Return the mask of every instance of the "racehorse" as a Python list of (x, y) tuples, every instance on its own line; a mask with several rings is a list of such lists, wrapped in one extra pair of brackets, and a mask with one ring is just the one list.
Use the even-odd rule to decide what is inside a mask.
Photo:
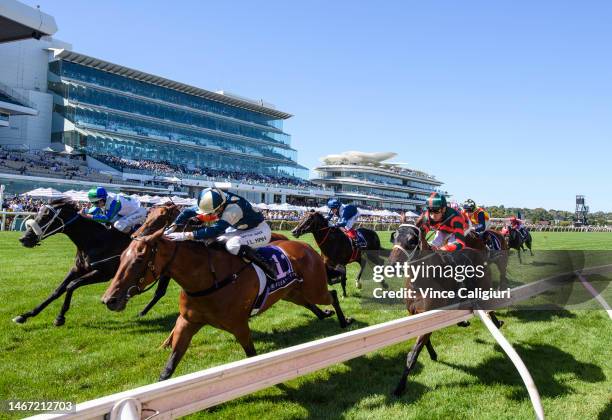
[[(170, 377), (186, 351), (193, 336), (206, 324), (232, 333), (249, 357), (256, 354), (248, 321), (260, 291), (260, 280), (253, 265), (229, 253), (217, 243), (207, 244), (194, 241), (176, 242), (165, 239), (162, 228), (153, 234), (136, 238), (122, 254), (119, 269), (102, 298), (102, 302), (112, 311), (122, 311), (126, 306), (129, 298), (139, 293), (157, 277), (163, 274), (174, 279), (182, 288), (179, 300), (179, 316), (172, 331), (162, 346), (172, 347), (172, 352), (159, 379), (164, 380)], [(353, 321), (343, 315), (335, 290), (328, 290), (325, 264), (317, 252), (307, 244), (299, 241), (277, 241), (273, 244), (282, 250), (288, 257), (299, 279), (269, 294), (258, 313), (262, 312), (281, 299), (306, 307), (322, 319), (333, 315), (333, 311), (323, 311), (315, 305), (333, 305), (342, 329)]]
[[(465, 242), (467, 247), (476, 249), (482, 251), (486, 251), (488, 256), (488, 260), (497, 266), (500, 274), (500, 280), (499, 289), (505, 289), (507, 285), (507, 271), (509, 252), (509, 245), (505, 238), (501, 233), (491, 229), (487, 229), (485, 232), (486, 239), (481, 239), (474, 231), (470, 231), (465, 237)], [(493, 249), (491, 242), (493, 241), (492, 236), (499, 243), (501, 250), (497, 251)]]
[[(174, 221), (180, 212), (180, 207), (171, 202), (168, 202), (150, 209), (146, 220), (143, 224), (131, 237), (137, 238), (156, 231), (167, 226)], [(169, 285), (170, 277), (162, 276), (159, 280), (154, 296), (151, 300), (139, 314), (139, 316), (144, 316), (165, 294)], [(202, 224), (197, 218), (192, 218), (195, 220), (188, 220), (186, 225), (179, 227), (184, 231), (191, 231)], [(272, 232), (271, 238), (270, 242), (281, 240), (289, 240), (286, 236), (278, 233)]]
[[(448, 266), (447, 261), (461, 258), (460, 264), (468, 261), (468, 265), (485, 267), (485, 274), (482, 278), (476, 277), (462, 283), (458, 282), (452, 277), (439, 276), (431, 277), (406, 278), (404, 287), (415, 291), (413, 297), (406, 298), (407, 309), (411, 315), (442, 307), (454, 303), (451, 299), (434, 298), (422, 294), (420, 290), (430, 288), (435, 285), (438, 290), (447, 291), (456, 291), (460, 284), (469, 289), (475, 288), (490, 289), (491, 285), (490, 274), (482, 251), (468, 248), (453, 255), (445, 252), (432, 252), (431, 248), (427, 242), (425, 232), (413, 224), (401, 224), (394, 236), (394, 244), (388, 262), (392, 265), (397, 263), (422, 264), (426, 266)], [(437, 361), (437, 355), (431, 342), (431, 332), (417, 337), (416, 342), (407, 357), (407, 361), (401, 378), (394, 392), (397, 397), (404, 392), (409, 374), (416, 364), (417, 359), (424, 345), (433, 361)], [(499, 329), (504, 323), (499, 321), (493, 312), (489, 312), (490, 317)], [(469, 323), (460, 323), (462, 327)]]
[(526, 245), (530, 252), (531, 256), (533, 256), (532, 245), (532, 237), (529, 231), (526, 229), (527, 236), (524, 240), (519, 231), (511, 226), (506, 226), (504, 230), (508, 236), (508, 240), (509, 248), (516, 250), (518, 255), (519, 261), (522, 265), (521, 251), (526, 252), (524, 246)]
[[(316, 242), (320, 249), (329, 272), (337, 265), (345, 266), (350, 263), (355, 262), (359, 263), (360, 269), (356, 279), (356, 287), (361, 289), (361, 277), (367, 261), (365, 259), (361, 249), (355, 249), (351, 239), (343, 232), (341, 228), (330, 227), (327, 219), (320, 213), (312, 209), (304, 215), (296, 227), (292, 230), (292, 234), (297, 238), (306, 233), (312, 233)], [(362, 235), (366, 242), (366, 246), (363, 250), (370, 250), (377, 251), (382, 249), (378, 235), (372, 230), (364, 228), (358, 228), (357, 231)], [(345, 270), (341, 274), (341, 284), (343, 292), (343, 296), (346, 297), (346, 275)], [(382, 265), (382, 260), (378, 261)], [(378, 260), (380, 258), (373, 256)]]
[[(41, 207), (35, 219), (26, 222), (28, 226), (24, 234), (19, 240), (23, 246), (30, 248), (40, 244), (45, 238), (59, 233), (63, 233), (70, 238), (77, 248), (75, 263), (59, 286), (40, 304), (32, 310), (15, 317), (13, 321), (20, 324), (37, 315), (52, 302), (66, 293), (63, 304), (59, 314), (54, 321), (54, 325), (58, 326), (65, 325), (65, 313), (69, 310), (73, 293), (77, 288), (87, 285), (104, 282), (112, 278), (119, 266), (119, 256), (131, 241), (129, 236), (113, 228), (108, 228), (98, 222), (80, 216), (78, 207), (73, 201), (67, 198), (60, 198), (52, 201), (47, 205)], [(166, 291), (158, 286), (154, 300), (148, 307), (150, 308)]]

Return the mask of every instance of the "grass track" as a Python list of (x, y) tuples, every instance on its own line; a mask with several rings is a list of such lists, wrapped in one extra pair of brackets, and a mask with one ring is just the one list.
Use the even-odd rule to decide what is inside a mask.
[[(35, 306), (57, 285), (71, 264), (75, 249), (64, 236), (50, 238), (40, 247), (30, 250), (20, 247), (15, 233), (1, 233), (0, 238), (0, 362), (0, 399), (54, 399), (83, 401), (155, 381), (169, 353), (159, 348), (175, 321), (177, 287), (173, 283), (168, 294), (145, 319), (137, 319), (136, 315), (149, 299), (150, 294), (133, 299), (125, 312), (118, 314), (107, 311), (98, 301), (106, 285), (92, 286), (76, 291), (65, 327), (57, 328), (51, 324), (62, 302), (55, 302), (37, 317), (20, 326), (11, 322), (12, 317)], [(399, 344), (256, 393), (191, 416), (197, 418), (382, 418), (533, 418), (531, 405), (518, 374), (480, 323), (475, 320), (467, 330), (453, 327), (434, 333), (432, 340), (439, 355), (439, 362), (433, 362), (423, 353), (405, 394), (400, 400), (389, 396), (404, 365), (406, 354), (413, 342)], [(502, 312), (499, 317), (507, 321), (504, 332), (527, 364), (539, 388), (548, 418), (611, 418), (611, 323), (604, 311), (576, 311)], [(307, 310), (282, 302), (251, 322), (257, 352), (263, 353), (341, 332), (334, 317), (318, 322)], [(180, 375), (243, 358), (243, 351), (230, 334), (206, 327), (196, 337), (175, 375)], [(534, 249), (571, 249), (612, 250), (612, 233), (534, 233)], [(346, 313), (356, 318), (354, 329), (406, 315), (396, 311), (364, 311), (350, 282), (349, 297), (341, 302)], [(388, 244), (388, 232), (381, 235), (382, 244)], [(352, 266), (349, 275), (354, 276), (357, 270)]]

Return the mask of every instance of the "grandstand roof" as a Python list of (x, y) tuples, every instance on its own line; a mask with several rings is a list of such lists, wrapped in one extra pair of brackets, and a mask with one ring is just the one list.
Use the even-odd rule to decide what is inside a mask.
[(257, 112), (277, 118), (284, 119), (290, 118), (292, 114), (277, 110), (262, 100), (261, 101), (249, 100), (245, 98), (237, 97), (236, 95), (223, 92), (217, 93), (182, 83), (109, 62), (82, 54), (64, 49), (53, 49), (55, 58), (72, 62), (147, 83), (171, 89), (191, 95), (200, 97), (237, 107)]
[(38, 39), (42, 36), (49, 35), (53, 35), (57, 30), (57, 26), (53, 17), (42, 12), (37, 8), (33, 8), (15, 0), (2, 0), (0, 3), (0, 42), (7, 42), (31, 38), (33, 37)]
[[(394, 157), (398, 154), (397, 153), (391, 152), (376, 152), (372, 153), (352, 151), (348, 151), (340, 154), (331, 154), (323, 157), (319, 160), (327, 164), (347, 164), (345, 163), (354, 164), (380, 164), (384, 161)], [(392, 165), (394, 164), (388, 163), (385, 165)]]

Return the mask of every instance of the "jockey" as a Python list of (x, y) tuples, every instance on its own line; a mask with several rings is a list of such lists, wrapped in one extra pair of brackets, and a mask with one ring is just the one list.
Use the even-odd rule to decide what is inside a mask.
[(346, 205), (342, 204), (338, 199), (333, 198), (328, 201), (327, 204), (330, 210), (326, 218), (329, 222), (333, 217), (338, 217), (338, 221), (334, 224), (329, 224), (330, 227), (344, 228), (347, 235), (357, 246), (361, 246), (359, 238), (356, 231), (353, 226), (357, 221), (360, 214), (358, 208), (354, 205), (350, 204)]
[(514, 216), (511, 216), (509, 220), (510, 220), (511, 227), (517, 230), (521, 235), (524, 241), (527, 237), (527, 231), (524, 225), (524, 221)]
[(465, 218), (452, 208), (447, 206), (447, 202), (445, 196), (437, 192), (433, 192), (427, 200), (427, 209), (419, 218), (415, 225), (424, 229), (426, 233), (434, 229), (436, 233), (431, 245), (433, 249), (452, 252), (462, 250), (465, 246), (465, 238), (464, 233), (466, 229), (466, 225)]
[[(250, 203), (242, 197), (228, 192), (226, 193), (217, 188), (206, 188), (200, 192), (197, 206), (186, 208), (179, 215), (171, 227), (166, 231), (165, 236), (172, 241), (197, 240), (216, 240), (224, 244), (228, 252), (255, 263), (272, 279), (276, 278), (275, 271), (254, 249), (268, 244), (271, 238), (271, 229), (260, 212), (252, 207)], [(210, 226), (204, 226), (192, 232), (174, 232), (176, 225), (185, 224), (191, 217), (197, 217), (200, 221), (213, 222)]]
[(481, 238), (487, 229), (489, 229), (490, 224), (488, 212), (482, 207), (477, 207), (473, 199), (469, 199), (463, 204), (463, 208), (467, 217), (468, 217), (474, 230)]
[(89, 210), (83, 209), (81, 212), (81, 216), (94, 220), (101, 223), (107, 223), (112, 224), (114, 228), (124, 233), (129, 234), (136, 226), (141, 224), (145, 221), (147, 213), (146, 209), (140, 206), (140, 202), (122, 193), (117, 194), (109, 193), (103, 187), (91, 188), (88, 194), (88, 198), (92, 205)]

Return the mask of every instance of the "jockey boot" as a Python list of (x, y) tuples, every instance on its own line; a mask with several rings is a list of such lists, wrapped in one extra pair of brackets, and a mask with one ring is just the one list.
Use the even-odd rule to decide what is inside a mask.
[(240, 257), (258, 265), (264, 272), (266, 276), (273, 280), (276, 279), (277, 274), (275, 269), (265, 260), (252, 248), (246, 245), (241, 245), (237, 255)]

